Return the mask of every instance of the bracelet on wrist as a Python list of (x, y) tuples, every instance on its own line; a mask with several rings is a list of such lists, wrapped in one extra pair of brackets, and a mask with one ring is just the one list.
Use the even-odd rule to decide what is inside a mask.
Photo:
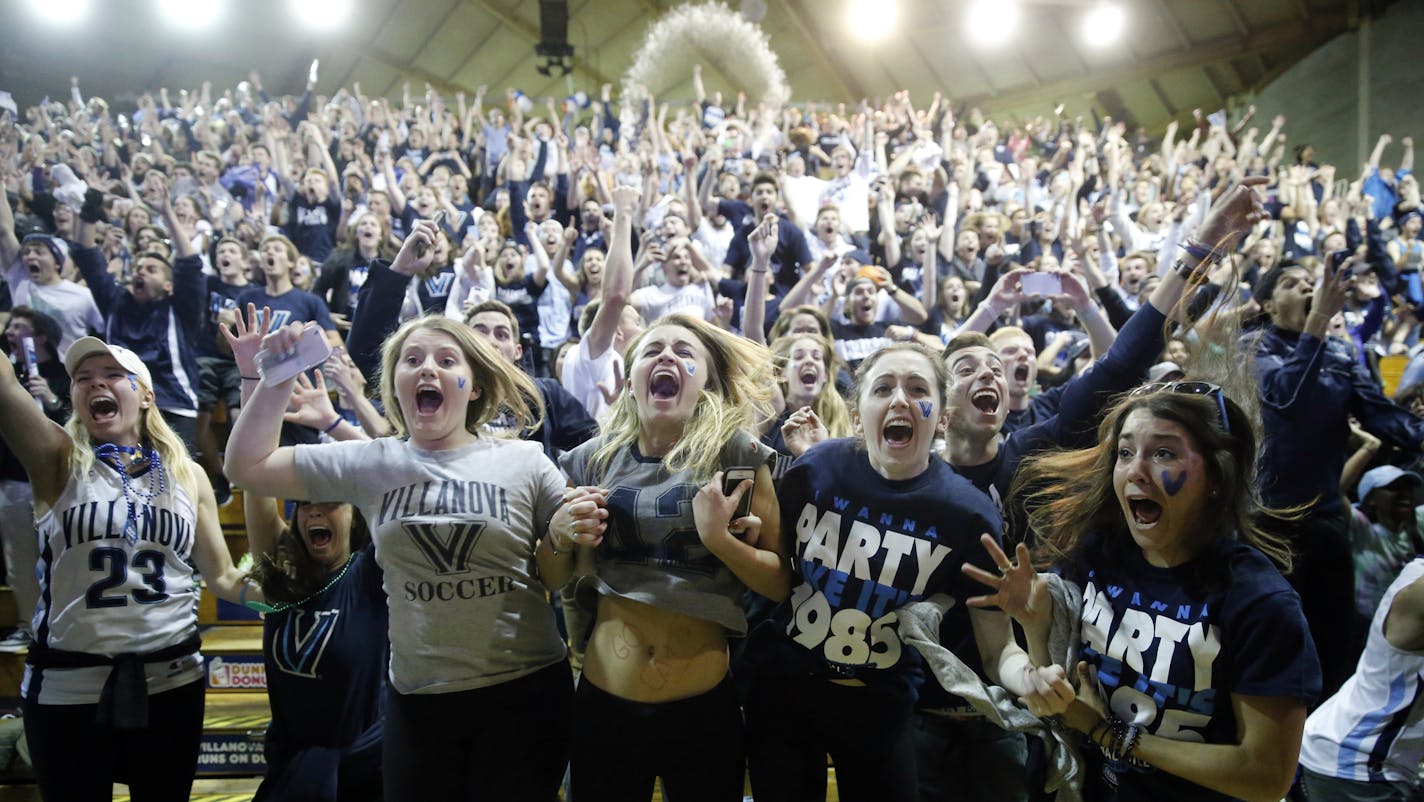
[(256, 382), (261, 380), (260, 377), (252, 376), (240, 375), (240, 379), (246, 381), (252, 381)]
[(343, 422), (344, 418), (338, 415), (336, 419), (321, 432), (324, 434), (329, 434)]
[(1183, 259), (1178, 259), (1173, 265), (1172, 270), (1185, 281), (1190, 282), (1199, 275), (1207, 272), (1212, 262), (1205, 260), (1200, 261), (1197, 265), (1192, 265)]
[(1215, 262), (1218, 258), (1213, 248), (1211, 248), (1202, 243), (1191, 238), (1187, 238), (1179, 246), (1188, 254), (1204, 263)]

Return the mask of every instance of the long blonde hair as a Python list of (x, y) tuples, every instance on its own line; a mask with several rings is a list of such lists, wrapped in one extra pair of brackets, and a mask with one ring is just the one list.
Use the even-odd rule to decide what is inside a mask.
[(387, 339), (382, 348), (381, 360), (380, 393), (387, 417), (397, 436), (405, 436), (408, 430), (394, 387), (395, 369), (405, 342), (416, 330), (427, 329), (446, 333), (455, 340), (471, 367), (474, 382), (482, 391), (479, 396), (468, 402), (465, 423), (466, 430), (479, 437), (482, 427), (506, 409), (514, 416), (520, 430), (534, 429), (542, 422), (544, 411), (540, 392), (532, 380), (502, 357), (485, 339), (468, 326), (439, 314), (430, 314), (409, 320)]
[[(198, 493), (190, 455), (185, 444), (166, 422), (156, 404), (151, 402), (143, 411), (140, 420), (140, 442), (147, 441), (158, 454), (164, 470), (173, 481), (183, 486), (196, 506), (198, 502)], [(65, 428), (74, 444), (69, 457), (69, 467), (71, 474), (82, 476), (92, 468), (95, 460), (94, 442), (76, 410), (66, 423)]]
[(796, 342), (808, 339), (822, 349), (822, 366), (826, 373), (826, 381), (811, 408), (822, 422), (831, 438), (849, 437), (853, 432), (847, 405), (834, 386), (838, 363), (831, 342), (823, 337), (805, 333), (780, 337), (770, 345), (776, 359), (776, 376), (785, 398), (789, 390), (783, 373), (790, 360), (790, 353)]
[[(676, 445), (663, 458), (663, 464), (670, 473), (688, 471), (695, 482), (707, 481), (721, 466), (721, 456), (725, 448), (738, 437), (756, 438), (750, 433), (771, 417), (771, 388), (774, 380), (772, 355), (768, 349), (749, 340), (724, 332), (700, 319), (683, 314), (671, 314), (657, 321), (627, 347), (624, 354), (624, 365), (631, 365), (648, 333), (661, 326), (680, 326), (693, 334), (707, 351), (710, 363), (708, 379)], [(615, 454), (625, 447), (636, 442), (642, 428), (633, 394), (626, 390), (615, 403), (604, 427), (605, 440), (589, 460), (590, 475), (600, 478)]]

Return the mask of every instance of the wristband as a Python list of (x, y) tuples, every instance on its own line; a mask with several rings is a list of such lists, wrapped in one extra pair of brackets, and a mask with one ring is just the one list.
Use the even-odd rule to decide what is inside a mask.
[(339, 414), (335, 421), (326, 428), (322, 430), (322, 434), (328, 434), (340, 425), (344, 420)]
[(1217, 260), (1214, 249), (1210, 248), (1203, 244), (1193, 239), (1188, 238), (1183, 241), (1180, 246), (1187, 254), (1196, 258), (1204, 263), (1209, 262), (1213, 262)]
[(1195, 266), (1191, 265), (1182, 259), (1178, 259), (1171, 269), (1185, 281), (1190, 281), (1200, 272), (1205, 272), (1205, 268), (1209, 267), (1210, 261), (1203, 259)]
[(256, 377), (243, 375), (240, 375), (240, 379), (247, 381), (260, 381), (260, 377)]

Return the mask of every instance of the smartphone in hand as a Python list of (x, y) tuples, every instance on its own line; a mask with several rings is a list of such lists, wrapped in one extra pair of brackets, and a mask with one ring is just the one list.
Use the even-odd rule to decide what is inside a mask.
[[(756, 469), (748, 466), (726, 468), (724, 472), (722, 491), (724, 495), (730, 497), (744, 480), (750, 480), (755, 481)], [(750, 514), (751, 506), (755, 485), (753, 484), (741, 497), (731, 517), (733, 522)], [(742, 529), (734, 528), (729, 531), (740, 533)]]
[(266, 349), (260, 350), (255, 359), (259, 375), (269, 384), (279, 384), (323, 363), (331, 354), (331, 347), (322, 329), (315, 325), (310, 325), (304, 329), (295, 352), (291, 353), (270, 352)]
[(1050, 273), (1035, 272), (1024, 275), (1021, 280), (1022, 291), (1026, 295), (1053, 296), (1062, 294), (1062, 282), (1060, 276)]

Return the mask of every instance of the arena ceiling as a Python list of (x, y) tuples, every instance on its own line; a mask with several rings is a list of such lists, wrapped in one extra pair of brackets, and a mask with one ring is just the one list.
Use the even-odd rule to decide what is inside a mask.
[[(1031, 0), (1023, 3), (1022, 33), (1005, 46), (988, 52), (972, 47), (962, 23), (965, 0), (900, 0), (898, 32), (877, 46), (860, 42), (846, 27), (842, 0), (732, 0), (732, 6), (757, 14), (786, 73), (793, 101), (839, 101), (909, 89), (917, 103), (927, 103), (935, 89), (998, 115), (1044, 113), (1062, 100), (1069, 114), (1098, 113), (1156, 129), (1198, 107), (1210, 111), (1264, 86), (1307, 54), (1386, 3), (1380, 0), (1120, 0), (1129, 18), (1128, 35), (1116, 46), (1096, 50), (1076, 42), (1077, 20), (1091, 0)], [(540, 76), (534, 46), (539, 40), (539, 3), (529, 0), (354, 0), (353, 16), (338, 33), (315, 35), (291, 22), (283, 0), (228, 0), (227, 17), (216, 32), (175, 34), (158, 19), (151, 0), (97, 0), (91, 3), (91, 18), (63, 31), (32, 20), (26, 3), (0, 2), (0, 31), (6, 31), (0, 54), (0, 86), (24, 103), (67, 94), (68, 77), (78, 75), (86, 92), (131, 102), (135, 90), (194, 88), (204, 80), (230, 88), (258, 65), (269, 92), (300, 92), (311, 57), (321, 58), (320, 93), (359, 81), (365, 93), (398, 97), (405, 80), (419, 93), (425, 82), (451, 93), (485, 84), (498, 92), (511, 85), (534, 97), (597, 91), (603, 82), (618, 85), (649, 25), (674, 3), (669, 0), (569, 0), (569, 40), (576, 51), (568, 78)], [(652, 90), (659, 98), (690, 99), (693, 91), (689, 74), (669, 74)], [(734, 90), (718, 52), (704, 52), (708, 89)]]

